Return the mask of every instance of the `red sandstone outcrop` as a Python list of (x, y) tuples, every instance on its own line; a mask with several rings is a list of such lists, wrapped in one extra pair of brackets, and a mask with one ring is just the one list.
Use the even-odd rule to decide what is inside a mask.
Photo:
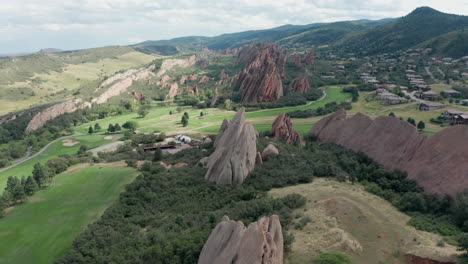
[(184, 89), (184, 93), (189, 94), (194, 94), (198, 96), (199, 94), (199, 90), (198, 85), (195, 85), (191, 87), (187, 87)]
[(367, 116), (359, 113), (347, 119), (345, 110), (340, 110), (335, 113), (320, 120), (311, 130), (310, 134), (317, 137), (320, 142), (327, 142), (334, 143), (355, 151), (364, 153), (388, 169), (398, 169), (408, 173), (408, 178), (414, 180), (427, 192), (443, 195), (447, 194), (453, 197), (459, 192), (468, 189), (468, 126), (459, 125), (450, 127), (430, 137), (420, 133), (414, 126), (405, 121), (390, 116), (381, 116), (373, 120)]
[(184, 85), (185, 84), (187, 80), (187, 76), (186, 75), (182, 75), (179, 82), (180, 85)]
[(291, 82), (290, 87), (291, 91), (295, 92), (296, 93), (302, 94), (306, 93), (309, 89), (310, 87), (309, 83), (308, 78), (302, 75), (299, 75)]
[(75, 111), (80, 108), (86, 107), (88, 105), (83, 103), (81, 99), (75, 99), (77, 100), (69, 101), (53, 105), (36, 114), (30, 121), (25, 131), (28, 133), (32, 132), (38, 129), (43, 126), (46, 122), (66, 113), (71, 113)]
[(145, 100), (145, 96), (141, 93), (140, 94), (133, 90), (131, 93), (131, 94), (133, 97), (135, 102), (140, 102)]
[(193, 74), (191, 74), (186, 78), (190, 81), (196, 81), (198, 78), (198, 76)]
[(298, 55), (295, 55), (293, 58), (293, 59), (295, 66), (301, 69), (304, 69), (304, 65), (302, 64), (301, 59)]
[(282, 80), (285, 76), (285, 72), (284, 68), (286, 59), (286, 51), (273, 44), (257, 44), (245, 46), (239, 51), (237, 63), (244, 65), (244, 69), (235, 76), (235, 86), (238, 87), (241, 93), (241, 102), (268, 102), (276, 100), (283, 96), (283, 89)]
[(256, 222), (252, 223), (246, 228), (242, 222), (236, 222), (225, 216), (222, 221), (213, 230), (205, 244), (199, 257), (198, 264), (283, 264), (283, 240), (281, 224), (277, 215), (273, 215), (269, 217), (262, 217)]
[(304, 61), (306, 65), (313, 65), (315, 61), (315, 51), (313, 47), (308, 54), (306, 56)]
[(228, 82), (229, 80), (229, 78), (228, 73), (227, 75), (224, 69), (220, 72), (218, 79), (219, 79), (215, 84), (216, 86), (220, 86)]
[(170, 87), (166, 99), (171, 99), (175, 97), (177, 95), (179, 86), (178, 86), (177, 82), (174, 82)]
[(244, 115), (245, 110), (242, 106), (231, 121), (224, 120), (214, 143), (215, 151), (203, 162), (208, 169), (205, 175), (205, 179), (222, 185), (231, 184), (242, 184), (248, 176), (255, 166), (255, 161), (257, 150), (256, 146), (258, 135), (252, 124), (246, 122)]
[(272, 125), (272, 130), (271, 128), (270, 135), (274, 138), (275, 138), (283, 140), (288, 144), (295, 144), (300, 146), (304, 145), (303, 144), (301, 137), (293, 128), (291, 120), (289, 117), (287, 117), (285, 113), (283, 113), (276, 118)]
[(204, 75), (203, 75), (200, 80), (199, 83), (201, 84), (205, 84), (209, 82), (210, 80), (210, 78), (208, 76)]
[(437, 260), (429, 258), (412, 255), (410, 254), (406, 254), (405, 256), (409, 263), (414, 264), (456, 264), (456, 262), (448, 260)]
[(237, 56), (239, 52), (239, 49), (238, 48), (234, 49), (230, 49), (229, 48), (219, 51), (220, 54), (225, 55), (235, 55)]

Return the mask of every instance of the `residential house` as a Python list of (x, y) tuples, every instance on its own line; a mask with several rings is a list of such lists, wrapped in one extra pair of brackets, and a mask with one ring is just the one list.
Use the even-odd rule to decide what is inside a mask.
[(457, 98), (461, 97), (461, 93), (457, 91), (453, 90), (446, 90), (442, 92), (443, 95), (448, 98)]
[(419, 109), (421, 111), (430, 111), (434, 110), (439, 109), (445, 106), (446, 105), (434, 102), (425, 102), (420, 104)]
[(433, 101), (438, 99), (439, 98), (439, 94), (433, 91), (425, 91), (427, 92), (422, 92), (421, 94), (421, 98), (425, 100), (428, 100)]

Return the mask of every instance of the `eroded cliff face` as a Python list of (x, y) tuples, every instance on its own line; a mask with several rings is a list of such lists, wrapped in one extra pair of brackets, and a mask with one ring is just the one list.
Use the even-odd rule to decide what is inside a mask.
[(223, 185), (234, 184), (242, 184), (248, 176), (255, 166), (255, 161), (257, 150), (256, 146), (258, 135), (252, 124), (246, 122), (244, 115), (245, 110), (242, 106), (231, 121), (224, 120), (214, 143), (215, 151), (202, 162), (208, 170), (205, 175), (205, 179), (212, 182)]
[(53, 105), (36, 114), (30, 121), (27, 126), (25, 131), (28, 133), (32, 132), (38, 129), (43, 126), (46, 122), (66, 113), (71, 113), (81, 108), (88, 107), (91, 105), (89, 103), (85, 103), (80, 99), (76, 99), (78, 100), (69, 101)]
[(228, 263), (233, 264), (283, 264), (283, 240), (281, 224), (277, 215), (273, 215), (269, 217), (261, 217), (258, 221), (251, 224), (246, 228), (242, 222), (236, 222), (225, 216), (222, 221), (213, 230), (205, 244), (200, 255), (198, 264), (224, 264)]
[(283, 89), (282, 80), (285, 76), (286, 51), (273, 44), (255, 44), (253, 45), (244, 46), (239, 52), (237, 63), (245, 65), (242, 71), (237, 74), (234, 81), (235, 86), (238, 87), (241, 93), (241, 102), (268, 102), (276, 100), (283, 96)]
[(272, 130), (271, 128), (270, 135), (274, 138), (275, 138), (283, 140), (288, 144), (295, 144), (300, 146), (304, 145), (300, 136), (293, 128), (291, 120), (285, 113), (282, 114), (276, 118), (272, 125)]
[(412, 125), (405, 121), (390, 116), (382, 116), (373, 120), (367, 116), (359, 113), (347, 119), (345, 110), (340, 110), (333, 114), (320, 120), (309, 133), (317, 138), (321, 142), (327, 142), (334, 143), (355, 151), (364, 153), (388, 169), (399, 169), (408, 173), (408, 178), (415, 180), (425, 191), (442, 195), (447, 194), (453, 196), (458, 192), (468, 189), (468, 126), (455, 126), (447, 128), (433, 136), (429, 137), (421, 133)]
[(167, 59), (163, 61), (157, 74), (156, 73), (156, 77), (160, 77), (162, 76), (168, 71), (177, 66), (178, 66), (183, 68), (191, 66), (197, 63), (197, 55), (193, 55), (185, 59)]
[(291, 91), (295, 92), (296, 93), (303, 94), (307, 92), (310, 88), (308, 78), (302, 75), (299, 75), (291, 82), (290, 87)]

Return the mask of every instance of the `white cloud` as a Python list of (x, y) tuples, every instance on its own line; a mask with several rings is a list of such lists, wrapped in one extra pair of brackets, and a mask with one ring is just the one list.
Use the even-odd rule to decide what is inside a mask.
[(202, 35), (209, 36), (246, 30), (268, 28), (288, 24), (303, 24), (360, 19), (376, 19), (403, 16), (419, 6), (428, 5), (445, 12), (464, 14), (468, 14), (468, 6), (461, 0), (381, 0), (245, 0), (229, 1), (207, 0), (44, 0), (0, 0), (0, 33), (5, 37), (0, 39), (0, 53), (38, 50), (45, 47), (54, 47), (66, 49), (72, 49), (115, 44), (127, 44), (133, 40), (162, 39), (191, 35)]

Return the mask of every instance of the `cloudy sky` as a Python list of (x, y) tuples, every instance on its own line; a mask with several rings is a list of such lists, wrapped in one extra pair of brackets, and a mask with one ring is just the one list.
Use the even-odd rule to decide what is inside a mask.
[(110, 45), (122, 45), (135, 43), (147, 40), (156, 40), (191, 35), (213, 36), (220, 34), (255, 29), (264, 29), (286, 24), (303, 24), (361, 19), (376, 19), (403, 16), (417, 7), (427, 5), (444, 12), (468, 15), (468, 5), (465, 0), (297, 0), (233, 0), (229, 1), (209, 0), (0, 0), (0, 54), (36, 51), (43, 48), (77, 49)]

